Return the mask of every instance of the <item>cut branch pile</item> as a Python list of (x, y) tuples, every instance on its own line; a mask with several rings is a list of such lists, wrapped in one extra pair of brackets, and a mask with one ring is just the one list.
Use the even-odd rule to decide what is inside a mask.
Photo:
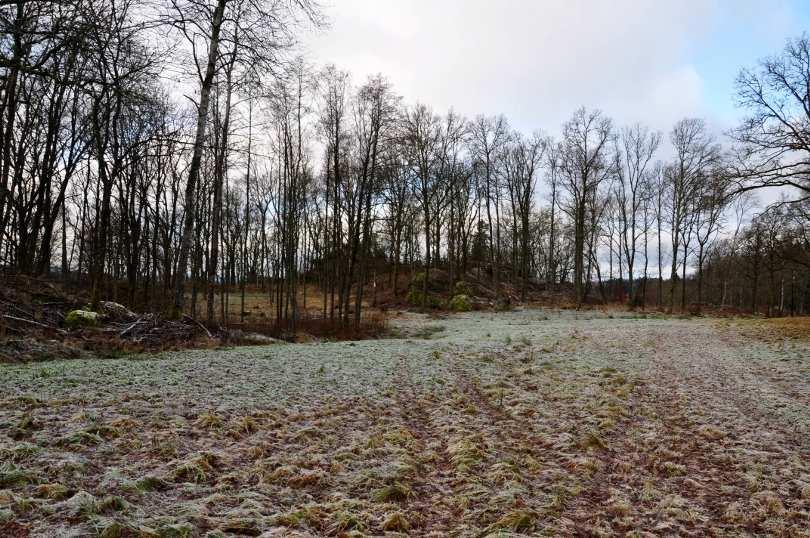
[(19, 362), (78, 357), (97, 352), (103, 355), (120, 351), (132, 352), (194, 346), (217, 337), (202, 324), (187, 316), (177, 320), (166, 319), (157, 313), (136, 313), (115, 302), (102, 301), (99, 305), (97, 316), (98, 321), (91, 326), (71, 326), (68, 314), (75, 310), (88, 311), (88, 298), (74, 295), (61, 287), (43, 280), (11, 275), (0, 289), (0, 362)]
[(141, 314), (134, 321), (118, 322), (110, 322), (105, 324), (101, 331), (118, 338), (153, 347), (170, 342), (189, 341), (203, 335), (212, 338), (211, 332), (203, 325), (189, 316), (185, 316), (180, 320), (166, 320), (156, 313)]

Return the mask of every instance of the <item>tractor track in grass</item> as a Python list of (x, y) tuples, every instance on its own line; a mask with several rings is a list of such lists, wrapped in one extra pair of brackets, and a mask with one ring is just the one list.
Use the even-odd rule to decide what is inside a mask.
[[(400, 357), (399, 368), (407, 381), (396, 391), (395, 398), (398, 412), (407, 431), (414, 436), (418, 449), (425, 450), (430, 446), (433, 455), (418, 462), (417, 472), (413, 486), (414, 494), (412, 499), (406, 499), (407, 511), (418, 514), (414, 525), (426, 532), (440, 533), (449, 527), (449, 518), (438, 510), (441, 499), (447, 496), (445, 481), (451, 467), (447, 452), (447, 439), (437, 433), (432, 424), (430, 414), (425, 407), (438, 405), (439, 401), (432, 396), (424, 394), (410, 381), (413, 374), (406, 357)], [(420, 450), (412, 456), (419, 461)]]

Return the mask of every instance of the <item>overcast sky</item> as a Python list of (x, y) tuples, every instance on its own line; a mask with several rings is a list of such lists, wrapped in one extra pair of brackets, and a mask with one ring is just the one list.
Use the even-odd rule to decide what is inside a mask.
[(735, 123), (740, 113), (733, 105), (733, 81), (740, 68), (781, 50), (787, 37), (800, 35), (810, 23), (810, 2), (773, 0), (603, 0), (327, 0), (325, 7), (331, 27), (304, 40), (310, 59), (320, 64), (333, 63), (351, 72), (356, 83), (377, 72), (386, 75), (407, 103), (422, 101), (442, 113), (451, 107), (465, 115), (505, 113), (511, 124), (527, 133), (538, 128), (556, 136), (561, 124), (578, 106), (599, 107), (621, 125), (639, 120), (665, 132), (682, 116), (704, 116), (718, 133)]

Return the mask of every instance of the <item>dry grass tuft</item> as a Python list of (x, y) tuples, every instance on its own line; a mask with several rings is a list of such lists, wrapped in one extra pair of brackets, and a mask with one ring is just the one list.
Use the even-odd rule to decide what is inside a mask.
[(462, 472), (470, 470), (483, 460), (484, 456), (484, 452), (479, 447), (480, 441), (473, 438), (465, 438), (449, 445), (447, 450), (450, 456), (450, 460), (457, 469)]
[(374, 493), (374, 499), (379, 502), (403, 502), (412, 496), (413, 492), (408, 486), (398, 482), (385, 486)]
[(218, 459), (215, 455), (208, 453), (202, 453), (186, 461), (179, 464), (174, 470), (173, 474), (175, 481), (181, 481), (198, 483), (202, 483), (206, 482), (214, 471)]
[(524, 509), (520, 509), (505, 514), (489, 527), (489, 532), (501, 530), (506, 530), (518, 533), (525, 533), (532, 532), (535, 528), (535, 523), (539, 516), (536, 512)]
[(229, 434), (233, 437), (237, 439), (250, 435), (257, 432), (259, 428), (258, 422), (252, 416), (242, 416), (232, 421), (230, 427)]
[(411, 527), (410, 523), (402, 512), (395, 512), (388, 515), (384, 521), (382, 527), (385, 532), (400, 532), (404, 533), (409, 531)]
[(385, 433), (382, 436), (385, 441), (395, 446), (408, 447), (414, 442), (414, 436), (406, 427), (399, 427)]
[(9, 462), (0, 464), (0, 488), (4, 488), (26, 484), (36, 483), (38, 480), (37, 474), (33, 471), (20, 467)]
[(350, 531), (363, 531), (366, 527), (365, 523), (355, 514), (348, 512), (338, 512), (335, 516), (334, 520), (329, 529), (330, 533), (338, 535)]
[(735, 501), (728, 504), (723, 512), (723, 519), (727, 522), (733, 524), (739, 524), (744, 522), (746, 518), (745, 513), (742, 506), (740, 502)]
[(624, 517), (629, 515), (632, 511), (632, 505), (628, 501), (624, 500), (612, 500), (608, 505), (606, 510), (609, 515), (616, 517)]
[(69, 497), (69, 489), (65, 486), (59, 483), (50, 483), (48, 484), (42, 484), (38, 486), (35, 493), (37, 497), (54, 500), (63, 500)]
[(726, 433), (722, 430), (711, 425), (704, 425), (700, 427), (699, 426), (698, 431), (699, 435), (708, 440), (712, 441), (716, 441), (721, 439), (725, 437)]
[(4, 449), (0, 450), (0, 459), (7, 462), (18, 463), (32, 459), (43, 451), (38, 445), (30, 443), (22, 442), (9, 449)]
[(259, 536), (261, 532), (259, 524), (256, 519), (248, 517), (228, 517), (219, 528), (223, 533), (240, 536)]
[(160, 478), (155, 476), (145, 476), (135, 482), (135, 488), (141, 491), (147, 492), (150, 491), (161, 491), (166, 489), (170, 486), (167, 482)]
[(778, 515), (784, 511), (784, 506), (782, 501), (778, 495), (775, 492), (768, 490), (758, 492), (752, 496), (752, 501), (763, 509), (767, 514)]
[(662, 472), (668, 476), (672, 477), (675, 476), (682, 476), (686, 474), (687, 470), (685, 465), (676, 463), (671, 461), (666, 461), (661, 463), (659, 467)]
[(580, 448), (587, 450), (592, 450), (596, 449), (601, 450), (607, 449), (607, 444), (603, 437), (596, 431), (590, 431), (585, 434), (582, 438), (579, 443)]
[(304, 471), (292, 475), (287, 478), (286, 483), (290, 488), (305, 488), (320, 485), (325, 482), (328, 477), (324, 471), (318, 469), (311, 471)]
[(565, 511), (572, 499), (579, 494), (579, 487), (570, 487), (562, 485), (558, 485), (554, 487), (548, 503), (545, 508), (551, 515), (558, 515)]
[(210, 412), (206, 412), (199, 415), (195, 421), (196, 426), (208, 429), (217, 429), (221, 427), (223, 423), (222, 418), (215, 414)]
[(304, 525), (308, 525), (316, 527), (322, 526), (322, 514), (318, 507), (312, 507), (311, 506), (297, 510), (276, 515), (272, 518), (273, 524), (293, 528)]

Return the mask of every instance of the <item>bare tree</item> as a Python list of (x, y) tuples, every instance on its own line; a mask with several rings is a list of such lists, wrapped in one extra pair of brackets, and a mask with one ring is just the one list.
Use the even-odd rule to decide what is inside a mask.
[(737, 179), (736, 192), (740, 193), (767, 187), (792, 187), (798, 190), (798, 195), (792, 202), (810, 199), (810, 134), (807, 130), (807, 125), (810, 120), (810, 71), (807, 66), (810, 62), (810, 39), (806, 34), (797, 39), (789, 40), (781, 54), (761, 60), (756, 69), (743, 69), (738, 76), (736, 83), (738, 104), (749, 111), (748, 117), (729, 135), (737, 142), (734, 175)]
[[(370, 255), (372, 227), (372, 201), (382, 188), (379, 174), (381, 154), (391, 142), (394, 136), (393, 131), (397, 117), (399, 97), (393, 94), (390, 83), (378, 75), (372, 78), (358, 90), (354, 113), (359, 163), (357, 167), (360, 182), (357, 196), (359, 204), (357, 209), (358, 217), (354, 233), (351, 258), (356, 261), (359, 255), (361, 261), (356, 286), (354, 313), (354, 328), (359, 329), (361, 317), (364, 285), (368, 269), (366, 261)], [(353, 267), (349, 268), (349, 275), (353, 274)]]
[[(513, 241), (516, 246), (519, 237), (520, 245), (519, 249), (521, 285), (521, 300), (525, 301), (527, 297), (527, 291), (530, 269), (530, 217), (533, 206), (537, 172), (543, 162), (548, 144), (548, 140), (536, 133), (532, 138), (527, 139), (518, 133), (514, 133), (510, 140), (503, 159), (504, 173), (511, 204), (514, 224)], [(516, 251), (513, 256), (518, 257)]]
[(557, 222), (556, 218), (557, 214), (559, 187), (560, 157), (562, 150), (562, 146), (553, 143), (549, 140), (546, 163), (547, 173), (547, 180), (550, 191), (549, 196), (550, 209), (549, 210), (549, 232), (547, 262), (547, 272), (546, 281), (552, 283), (557, 281)]
[(444, 188), (443, 179), (438, 173), (438, 157), (442, 134), (442, 129), (439, 117), (426, 105), (419, 104), (407, 109), (403, 113), (401, 139), (414, 179), (413, 188), (420, 205), (424, 222), (425, 252), (425, 270), (422, 294), (422, 306), (426, 306), (428, 299), (428, 286), (431, 263), (431, 228)]
[(709, 176), (702, 186), (696, 210), (695, 236), (698, 244), (697, 261), (697, 307), (698, 311), (702, 308), (703, 302), (704, 268), (709, 245), (723, 225), (723, 218), (728, 198), (727, 194), (728, 183), (723, 170), (716, 169)]
[(617, 180), (613, 186), (617, 203), (622, 248), (620, 254), (624, 256), (628, 274), (629, 296), (631, 304), (636, 304), (638, 299), (634, 281), (635, 264), (640, 240), (646, 231), (642, 221), (651, 190), (647, 186), (651, 179), (653, 157), (661, 141), (661, 134), (637, 124), (623, 129), (618, 138), (617, 157), (619, 161), (616, 168)]
[(500, 193), (502, 188), (499, 171), (499, 159), (509, 134), (507, 122), (503, 116), (493, 117), (488, 117), (481, 115), (471, 122), (468, 130), (469, 134), (470, 150), (479, 182), (479, 191), (485, 204), (489, 234), (489, 259), (492, 271), (492, 280), (497, 289), (500, 277), (499, 272), (501, 250), (500, 209)]
[(670, 138), (675, 154), (674, 160), (668, 165), (664, 173), (668, 212), (672, 244), (672, 254), (670, 278), (670, 309), (674, 309), (676, 284), (678, 279), (679, 253), (683, 249), (684, 275), (688, 256), (688, 243), (691, 237), (694, 213), (692, 210), (712, 167), (716, 164), (721, 150), (708, 133), (704, 121), (699, 119), (690, 118), (679, 121), (671, 131)]
[[(307, 0), (295, 0), (291, 2), (271, 0), (246, 0), (240, 3), (233, 0), (216, 0), (212, 10), (208, 0), (170, 0), (170, 8), (165, 16), (166, 23), (180, 33), (189, 45), (200, 90), (200, 97), (197, 106), (197, 119), (192, 156), (185, 188), (184, 223), (175, 282), (174, 314), (179, 315), (182, 311), (184, 300), (184, 286), (194, 230), (196, 192), (209, 115), (211, 94), (217, 73), (221, 72), (222, 66), (219, 61), (221, 42), (237, 35), (244, 54), (244, 63), (258, 74), (274, 73), (280, 61), (279, 53), (294, 44), (293, 26), (301, 14), (314, 22), (318, 16), (314, 5)], [(238, 17), (230, 16), (226, 9), (229, 3), (236, 3)]]
[[(335, 295), (338, 288), (341, 248), (343, 239), (342, 228), (342, 201), (341, 197), (345, 165), (345, 147), (348, 143), (347, 120), (349, 81), (348, 73), (341, 71), (330, 65), (325, 68), (320, 76), (321, 96), (320, 128), (326, 144), (325, 210), (327, 219), (331, 207), (331, 222), (325, 226), (326, 231), (331, 227), (331, 233), (326, 232), (324, 250), (329, 258), (323, 262), (329, 265), (328, 290), (324, 288), (324, 302), (330, 301), (329, 316), (331, 320), (335, 320), (336, 299)], [(337, 308), (342, 308), (343, 301), (339, 299)]]
[(569, 121), (564, 124), (560, 155), (560, 171), (563, 185), (569, 197), (565, 210), (574, 222), (574, 284), (577, 306), (581, 305), (585, 298), (585, 276), (586, 243), (589, 233), (588, 226), (589, 222), (588, 213), (589, 207), (594, 207), (594, 201), (600, 186), (606, 178), (610, 177), (615, 171), (615, 162), (610, 157), (609, 153), (612, 136), (612, 122), (599, 111), (590, 111), (580, 107)]

